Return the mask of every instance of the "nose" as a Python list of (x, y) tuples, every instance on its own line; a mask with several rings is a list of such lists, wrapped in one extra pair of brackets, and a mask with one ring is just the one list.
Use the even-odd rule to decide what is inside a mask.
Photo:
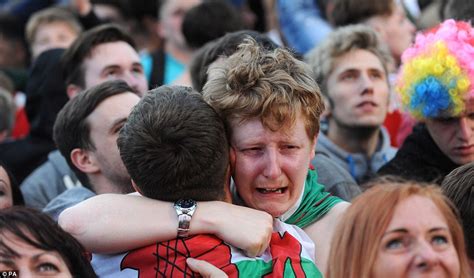
[(417, 245), (417, 248), (415, 256), (415, 267), (422, 271), (426, 271), (431, 269), (439, 263), (439, 259), (438, 255), (431, 245), (427, 242), (422, 242)]
[(138, 84), (135, 77), (130, 73), (128, 73), (124, 75), (124, 81), (131, 87), (136, 91), (138, 90)]
[(411, 22), (407, 15), (403, 10), (403, 7), (401, 6), (397, 6), (396, 10), (403, 19), (402, 20), (400, 27), (406, 31), (406, 32), (411, 34), (415, 34), (416, 30), (416, 29), (415, 25)]
[(474, 119), (470, 119), (469, 117), (463, 116), (465, 117), (460, 117), (459, 119), (458, 138), (462, 140), (463, 141), (469, 142), (474, 135)]
[(270, 179), (274, 179), (278, 178), (281, 174), (281, 164), (279, 155), (278, 151), (274, 150), (270, 150), (266, 152), (266, 155), (265, 168), (263, 173), (266, 178)]
[(405, 22), (406, 22), (407, 26), (408, 32), (414, 36), (416, 32), (416, 28), (414, 24), (407, 18)]
[(144, 93), (144, 92), (141, 85), (141, 80), (135, 73), (131, 72), (127, 72), (123, 74), (122, 78), (134, 91), (136, 93), (140, 95)]
[(373, 81), (367, 72), (363, 74), (361, 74), (360, 81), (360, 91), (361, 91), (363, 95), (369, 93), (369, 94), (373, 94), (374, 90), (374, 86)]
[(28, 278), (32, 278), (35, 277), (30, 268), (31, 267), (25, 266), (19, 266), (18, 268), (18, 272), (20, 273), (22, 278), (24, 277)]

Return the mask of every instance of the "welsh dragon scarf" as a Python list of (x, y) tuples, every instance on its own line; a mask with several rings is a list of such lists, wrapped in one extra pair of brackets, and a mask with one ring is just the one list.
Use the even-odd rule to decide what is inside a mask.
[(317, 173), (313, 170), (309, 170), (307, 175), (306, 182), (303, 194), (303, 198), (301, 203), (296, 210), (285, 222), (289, 224), (294, 224), (301, 228), (304, 228), (322, 218), (334, 205), (342, 201), (342, 199), (331, 195), (330, 193), (326, 192), (324, 186), (317, 182)]

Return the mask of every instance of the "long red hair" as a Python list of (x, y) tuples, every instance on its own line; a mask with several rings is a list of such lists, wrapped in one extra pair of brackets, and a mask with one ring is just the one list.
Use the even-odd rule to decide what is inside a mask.
[(463, 233), (457, 217), (456, 209), (442, 193), (437, 185), (404, 181), (392, 181), (385, 178), (374, 183), (374, 186), (356, 198), (340, 221), (332, 240), (327, 273), (327, 278), (347, 278), (370, 277), (382, 236), (391, 220), (397, 204), (410, 196), (417, 195), (429, 198), (439, 209), (446, 221), (453, 239), (453, 244), (459, 257), (461, 277), (469, 277), (470, 270), (466, 253)]

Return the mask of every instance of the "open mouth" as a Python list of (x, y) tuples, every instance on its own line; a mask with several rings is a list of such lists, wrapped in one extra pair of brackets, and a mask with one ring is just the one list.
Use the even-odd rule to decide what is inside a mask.
[(257, 191), (262, 194), (282, 194), (286, 192), (287, 188), (286, 187), (282, 187), (280, 188), (276, 188), (272, 189), (268, 188), (257, 188)]

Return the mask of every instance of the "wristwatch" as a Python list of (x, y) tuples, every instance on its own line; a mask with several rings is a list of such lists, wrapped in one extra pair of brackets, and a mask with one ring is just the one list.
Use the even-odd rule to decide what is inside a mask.
[(179, 238), (188, 237), (190, 222), (195, 211), (197, 207), (197, 202), (191, 199), (180, 199), (174, 203), (174, 207), (176, 211), (178, 218), (178, 231), (177, 235)]

